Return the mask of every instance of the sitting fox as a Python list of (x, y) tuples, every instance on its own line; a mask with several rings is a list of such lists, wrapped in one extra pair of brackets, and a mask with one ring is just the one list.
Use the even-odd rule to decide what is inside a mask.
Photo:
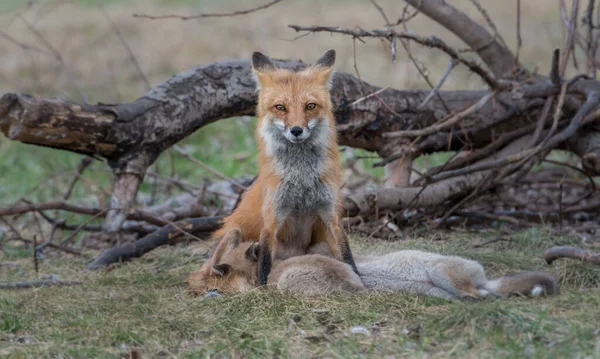
[[(379, 256), (355, 256), (360, 276), (355, 273), (350, 266), (329, 256), (318, 253), (328, 248), (315, 247), (313, 253), (274, 262), (267, 283), (282, 290), (308, 295), (319, 295), (328, 293), (345, 292), (355, 293), (370, 289), (391, 290), (440, 297), (454, 300), (466, 298), (483, 298), (491, 295), (503, 297), (518, 295), (535, 297), (558, 292), (557, 280), (550, 273), (535, 271), (527, 271), (488, 280), (481, 264), (472, 260), (456, 256), (448, 256), (416, 250), (399, 251)], [(205, 277), (192, 275), (189, 280), (190, 291), (201, 295), (211, 292), (228, 293), (245, 291), (257, 285), (256, 267), (258, 260), (258, 245), (250, 242), (241, 242), (233, 236), (227, 236), (225, 240), (229, 249), (224, 256), (219, 258), (219, 264), (206, 263), (204, 270), (212, 273), (210, 281)]]
[[(259, 149), (259, 173), (255, 182), (244, 196), (235, 211), (225, 219), (223, 227), (212, 236), (219, 240), (232, 230), (240, 231), (243, 241), (260, 241), (260, 252), (257, 269), (259, 284), (266, 284), (272, 261), (309, 253), (313, 247), (326, 242), (330, 254), (356, 269), (350, 248), (342, 226), (342, 201), (341, 188), (343, 179), (335, 123), (330, 95), (331, 77), (335, 61), (335, 51), (331, 49), (312, 65), (298, 71), (278, 67), (265, 55), (255, 52), (252, 57), (252, 70), (257, 82), (258, 94), (256, 137)], [(213, 272), (205, 268), (195, 274), (196, 278)], [(215, 251), (220, 255), (228, 249)]]

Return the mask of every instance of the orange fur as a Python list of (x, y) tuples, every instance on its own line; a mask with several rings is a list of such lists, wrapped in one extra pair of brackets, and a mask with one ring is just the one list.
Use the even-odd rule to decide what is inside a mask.
[[(266, 68), (257, 67), (253, 57), (253, 69), (260, 89), (257, 109), (258, 121), (256, 136), (259, 149), (258, 161), (260, 166), (258, 178), (244, 196), (236, 210), (224, 220), (224, 226), (214, 233), (214, 238), (219, 239), (235, 228), (241, 229), (243, 241), (256, 241), (261, 239), (272, 260), (284, 259), (292, 256), (306, 254), (310, 248), (325, 241), (334, 256), (354, 266), (351, 253), (341, 224), (342, 206), (341, 186), (342, 182), (342, 170), (337, 142), (337, 136), (329, 91), (329, 85), (333, 62), (330, 57), (327, 65), (317, 64), (296, 72), (286, 69), (276, 68), (268, 61)], [(298, 126), (308, 130), (312, 121), (323, 118), (323, 125), (328, 126), (326, 141), (323, 141), (323, 169), (320, 173), (320, 182), (330, 189), (332, 196), (331, 210), (326, 219), (318, 216), (309, 220), (308, 228), (297, 225), (301, 220), (294, 217), (278, 218), (276, 211), (277, 205), (274, 195), (282, 183), (281, 173), (277, 173), (276, 160), (269, 151), (267, 140), (261, 131), (266, 121), (282, 121), (286, 129)], [(310, 240), (306, 244), (297, 239), (304, 233), (310, 233)], [(335, 59), (335, 53), (329, 52), (323, 58), (328, 55)], [(299, 146), (303, 145), (290, 142), (289, 146)], [(268, 274), (269, 267), (263, 277)]]

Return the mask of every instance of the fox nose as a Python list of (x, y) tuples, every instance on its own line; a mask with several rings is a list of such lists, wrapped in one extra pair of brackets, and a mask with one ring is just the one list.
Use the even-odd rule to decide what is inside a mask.
[(303, 134), (303, 129), (302, 128), (298, 126), (293, 126), (290, 131), (293, 136), (297, 137)]

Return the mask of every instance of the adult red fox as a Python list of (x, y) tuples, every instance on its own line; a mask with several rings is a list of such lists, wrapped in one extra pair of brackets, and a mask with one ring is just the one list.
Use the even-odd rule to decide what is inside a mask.
[[(404, 250), (376, 256), (356, 256), (356, 263), (360, 276), (353, 271), (350, 266), (333, 258), (319, 254), (309, 254), (275, 261), (267, 283), (283, 290), (305, 295), (347, 292), (353, 293), (371, 289), (382, 289), (447, 298), (447, 299), (482, 298), (489, 296), (502, 296), (521, 295), (534, 297), (559, 292), (557, 280), (549, 273), (537, 271), (526, 271), (489, 280), (486, 277), (484, 269), (480, 263), (463, 257), (443, 255), (415, 250)], [(255, 268), (258, 266), (258, 244), (249, 242), (235, 243), (229, 241), (230, 251), (220, 259), (220, 265), (227, 264), (229, 273), (209, 282), (190, 281), (190, 290), (198, 294), (205, 294), (211, 291), (223, 293), (240, 292), (254, 287), (253, 283), (257, 283)], [(249, 273), (246, 282), (239, 286), (237, 282), (241, 273)], [(314, 247), (315, 253), (319, 251), (319, 247)]]
[(329, 50), (310, 67), (297, 71), (278, 67), (265, 55), (255, 52), (252, 57), (252, 69), (258, 85), (257, 127), (256, 134), (259, 150), (258, 162), (260, 167), (258, 177), (234, 212), (224, 220), (224, 226), (214, 234), (214, 238), (221, 239), (230, 231), (236, 229), (240, 231), (243, 241), (259, 241), (258, 280), (260, 284), (266, 284), (272, 260), (281, 260), (310, 252), (310, 248), (323, 242), (327, 244), (332, 255), (357, 270), (342, 224), (342, 202), (341, 187), (343, 179), (335, 123), (329, 91), (335, 58), (335, 50)]

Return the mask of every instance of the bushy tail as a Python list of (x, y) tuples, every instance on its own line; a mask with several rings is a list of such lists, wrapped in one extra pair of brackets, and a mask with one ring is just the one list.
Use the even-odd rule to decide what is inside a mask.
[(543, 295), (549, 295), (557, 293), (559, 290), (558, 283), (554, 276), (549, 273), (540, 271), (526, 271), (504, 276), (487, 282), (485, 286), (488, 291), (504, 296), (518, 295), (536, 297)]

